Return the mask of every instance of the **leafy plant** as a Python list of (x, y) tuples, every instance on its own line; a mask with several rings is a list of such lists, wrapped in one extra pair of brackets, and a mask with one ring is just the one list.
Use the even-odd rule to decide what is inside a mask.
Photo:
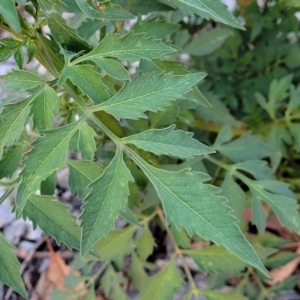
[[(98, 275), (102, 292), (110, 299), (128, 299), (123, 287), (127, 279), (139, 290), (141, 299), (171, 299), (183, 285), (183, 279), (175, 263), (178, 258), (190, 285), (183, 299), (196, 299), (201, 295), (208, 299), (244, 299), (243, 290), (250, 299), (270, 297), (272, 290), (266, 289), (262, 282), (270, 276), (266, 267), (278, 266), (293, 259), (293, 255), (274, 261), (279, 247), (287, 242), (265, 233), (268, 216), (265, 208), (271, 209), (282, 225), (298, 233), (300, 229), (297, 198), (280, 176), (282, 158), (288, 155), (285, 144), (295, 145), (292, 150), (295, 158), (299, 151), (299, 88), (293, 85), (293, 77), (288, 75), (298, 66), (290, 56), (298, 56), (292, 40), (283, 53), (286, 70), (282, 68), (281, 56), (270, 52), (279, 60), (270, 74), (263, 74), (266, 67), (259, 62), (245, 74), (253, 56), (258, 60), (262, 57), (244, 50), (242, 37), (256, 43), (254, 49), (259, 52), (265, 45), (265, 29), (278, 44), (289, 37), (290, 25), (298, 32), (299, 22), (287, 23), (283, 17), (282, 27), (270, 33), (268, 20), (287, 10), (285, 4), (276, 3), (274, 10), (259, 22), (254, 18), (261, 14), (254, 4), (244, 16), (246, 28), (252, 27), (251, 31), (240, 31), (245, 29), (220, 1), (196, 0), (147, 1), (137, 0), (86, 1), (50, 0), (15, 1), (5, 0), (0, 4), (0, 28), (10, 35), (0, 40), (0, 61), (4, 62), (13, 55), (19, 68), (1, 77), (4, 89), (21, 92), (16, 97), (14, 93), (3, 103), (0, 118), (0, 176), (9, 180), (0, 182), (7, 190), (1, 202), (17, 189), (14, 209), (16, 216), (29, 219), (58, 242), (78, 250), (85, 260), (104, 263), (96, 276), (86, 274), (85, 286), (88, 299), (96, 298), (92, 292)], [(243, 278), (234, 291), (228, 294), (197, 288), (185, 258), (190, 256), (203, 272), (222, 273)], [(19, 265), (12, 253), (12, 248), (1, 235), (0, 280), (26, 298), (26, 291), (19, 272)], [(165, 267), (150, 277), (149, 257), (156, 246), (150, 224), (156, 224), (166, 230), (172, 242), (174, 251)], [(77, 220), (55, 196), (56, 173), (66, 164), (69, 170), (70, 190), (82, 200), (82, 213)], [(252, 207), (252, 223), (256, 225), (261, 240), (247, 238), (243, 210)], [(189, 54), (195, 70), (205, 70), (209, 75), (189, 69), (180, 59), (180, 49)], [(48, 71), (43, 77), (31, 66), (23, 63), (34, 60)], [(69, 297), (76, 300), (82, 293), (56, 291), (55, 297)], [(129, 256), (131, 262), (126, 279), (121, 274), (125, 256)], [(210, 241), (204, 249), (193, 249), (191, 241)], [(251, 290), (250, 276), (260, 285), (259, 295)], [(254, 124), (257, 110), (265, 131)], [(116, 218), (124, 219), (126, 226), (114, 228)], [(74, 16), (66, 22), (62, 12), (71, 12)], [(237, 73), (230, 67), (233, 60), (237, 61)], [(209, 18), (221, 24), (212, 29)], [(262, 72), (261, 78), (254, 80), (256, 72)], [(272, 44), (263, 50), (268, 56)], [(43, 33), (47, 24), (51, 34)], [(271, 8), (266, 0), (265, 11)], [(277, 30), (285, 32), (276, 37)], [(294, 173), (290, 183), (296, 181)], [(222, 69), (217, 65), (222, 59)], [(270, 88), (267, 96), (266, 83)]]

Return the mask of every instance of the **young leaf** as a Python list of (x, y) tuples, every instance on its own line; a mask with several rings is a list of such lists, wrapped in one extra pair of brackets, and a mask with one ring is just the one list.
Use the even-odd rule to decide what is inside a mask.
[(89, 18), (94, 19), (98, 19), (119, 20), (127, 20), (134, 19), (134, 16), (126, 10), (123, 9), (119, 6), (108, 2), (101, 3), (99, 2), (99, 6), (92, 6), (88, 4), (86, 0), (76, 0), (78, 6)]
[(31, 114), (33, 115), (33, 121), (35, 128), (43, 130), (51, 129), (54, 117), (57, 112), (58, 112), (60, 99), (58, 97), (54, 89), (47, 85), (43, 89), (32, 98)]
[(121, 217), (130, 223), (137, 226), (141, 226), (141, 225), (138, 220), (132, 212), (128, 206), (126, 206), (125, 209), (125, 211), (121, 211), (120, 213), (120, 217)]
[(243, 136), (233, 141), (226, 144), (219, 145), (215, 145), (215, 149), (219, 151), (226, 156), (230, 158), (233, 162), (238, 162), (246, 160), (254, 160), (262, 158), (267, 156), (271, 154), (272, 150), (269, 145), (260, 140), (257, 136), (253, 135), (249, 132), (246, 132)]
[[(155, 168), (139, 158), (138, 159), (140, 168), (142, 169), (155, 188), (162, 202), (168, 223), (174, 222), (177, 228), (185, 228), (189, 235), (196, 233), (207, 240), (209, 239), (218, 245), (223, 245), (231, 252), (247, 263), (253, 266), (268, 276), (268, 273), (250, 244), (243, 235), (236, 223), (237, 219), (232, 216), (230, 207), (226, 205), (226, 199), (216, 195), (220, 190), (212, 185), (201, 183), (209, 179), (208, 175), (196, 172), (190, 172), (187, 170), (182, 170), (178, 172), (173, 172), (162, 170)], [(223, 229), (226, 223), (226, 231)]]
[(0, 5), (0, 15), (4, 18), (14, 31), (19, 32), (21, 28), (19, 19), (18, 12), (15, 5), (14, 1), (10, 0), (1, 0)]
[(124, 211), (128, 198), (129, 193), (128, 182), (134, 180), (129, 170), (123, 160), (122, 150), (118, 148), (115, 156), (109, 165), (98, 179), (91, 183), (89, 187), (92, 190), (84, 200), (83, 212), (80, 218), (82, 231), (81, 250), (82, 255), (84, 255), (90, 251), (93, 247), (101, 238), (106, 236), (113, 225), (116, 217), (119, 215), (120, 211)]
[(83, 94), (91, 98), (94, 104), (98, 104), (108, 99), (109, 95), (107, 88), (101, 80), (100, 74), (94, 70), (93, 66), (89, 65), (79, 65), (77, 66), (71, 66), (73, 67), (68, 66), (64, 68), (60, 76), (59, 80), (59, 84), (63, 84), (68, 78), (80, 89)]
[(30, 112), (31, 97), (15, 104), (10, 104), (5, 106), (0, 116), (0, 159), (2, 156), (4, 147), (12, 145), (14, 141), (18, 140), (24, 129), (24, 125), (28, 116)]
[(167, 128), (163, 129), (154, 129), (145, 131), (141, 133), (129, 136), (121, 139), (127, 143), (133, 144), (138, 147), (143, 149), (143, 150), (152, 152), (158, 155), (169, 155), (176, 156), (182, 158), (192, 157), (197, 155), (201, 155), (209, 153), (214, 153), (215, 151), (207, 146), (192, 138), (193, 133), (186, 132), (181, 130), (174, 130), (176, 125), (172, 125)]
[(14, 247), (8, 243), (0, 232), (0, 278), (1, 282), (7, 285), (25, 298), (28, 299), (26, 290), (19, 270), (20, 264), (17, 259), (13, 252)]
[(132, 62), (136, 60), (145, 59), (151, 59), (159, 57), (176, 51), (175, 49), (161, 42), (161, 40), (157, 40), (152, 37), (145, 37), (144, 34), (135, 34), (131, 32), (127, 34), (122, 36), (118, 33), (106, 35), (104, 39), (99, 43), (99, 45), (90, 52), (76, 59), (73, 63), (81, 62), (87, 60), (93, 60), (94, 58), (111, 57), (117, 58), (120, 60), (124, 60)]
[(81, 153), (83, 159), (86, 160), (92, 160), (94, 156), (94, 154), (96, 150), (96, 145), (95, 140), (96, 132), (89, 126), (85, 123), (82, 123), (80, 127), (79, 128), (78, 149)]
[(175, 265), (174, 256), (163, 269), (159, 273), (152, 277), (147, 280), (141, 291), (140, 299), (143, 300), (154, 300), (152, 299), (159, 300), (172, 299), (174, 295), (176, 290), (180, 289), (182, 285), (182, 279)]
[(21, 181), (18, 190), (16, 200), (15, 209), (17, 216), (20, 216), (28, 200), (29, 196), (33, 194), (40, 187), (40, 183), (53, 173), (54, 171), (59, 169), (63, 164), (67, 162), (67, 153), (70, 139), (80, 125), (80, 121), (75, 123), (58, 128), (42, 132), (43, 136), (39, 137), (32, 143), (33, 149), (27, 154), (27, 158), (24, 162), (24, 168), (21, 173)]
[(50, 235), (55, 238), (55, 239), (59, 246), (62, 243), (66, 244), (71, 250), (72, 248), (79, 249), (80, 247), (80, 230), (78, 226), (75, 222), (75, 217), (68, 212), (69, 208), (53, 197), (49, 196), (33, 195), (29, 197), (29, 198), (24, 208), (23, 213), (23, 217), (30, 219), (33, 223), (35, 227), (38, 226), (41, 228), (46, 235)]
[(102, 173), (104, 169), (103, 165), (97, 162), (81, 160), (68, 160), (69, 174), (69, 183), (71, 190), (73, 194), (77, 191), (79, 197), (82, 199), (87, 196), (90, 190), (88, 187), (90, 183), (97, 179)]
[(197, 73), (175, 76), (171, 74), (164, 74), (155, 75), (150, 73), (146, 73), (135, 77), (132, 81), (127, 84), (116, 94), (107, 101), (91, 108), (94, 111), (103, 110), (112, 115), (119, 120), (121, 118), (126, 118), (133, 119), (144, 118), (148, 117), (143, 113), (147, 110), (155, 112), (164, 108), (162, 107), (169, 105), (171, 101), (181, 97), (190, 90), (191, 87), (205, 77), (205, 73)]
[(19, 70), (13, 70), (13, 71), (9, 73), (6, 75), (1, 76), (0, 78), (3, 82), (3, 86), (8, 89), (20, 91), (29, 90), (36, 87), (40, 86), (45, 85), (46, 80), (42, 77), (31, 72)]
[(117, 79), (122, 80), (129, 80), (130, 78), (130, 76), (126, 69), (123, 67), (121, 63), (113, 59), (110, 59), (101, 57), (99, 58), (93, 58), (93, 62), (95, 63), (102, 69), (110, 76)]
[(213, 0), (215, 1), (207, 0), (171, 0), (171, 2), (175, 4), (184, 14), (195, 14), (195, 13), (204, 18), (212, 18), (217, 21), (221, 22), (227, 25), (240, 29), (245, 29), (240, 22), (229, 12), (224, 4), (219, 0)]

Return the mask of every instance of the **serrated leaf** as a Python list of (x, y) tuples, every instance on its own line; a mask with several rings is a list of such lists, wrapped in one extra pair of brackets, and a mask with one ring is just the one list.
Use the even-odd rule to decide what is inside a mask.
[[(104, 3), (99, 3), (99, 7), (95, 4), (93, 5), (89, 5), (86, 0), (76, 0), (78, 6), (89, 18), (94, 19), (98, 19), (119, 20), (127, 20), (134, 19), (134, 16), (126, 10), (122, 9), (123, 8), (119, 6), (105, 1)], [(93, 3), (97, 3), (99, 2), (95, 2)]]
[(0, 278), (1, 282), (7, 285), (25, 298), (28, 299), (26, 290), (20, 273), (20, 264), (13, 252), (14, 248), (11, 244), (8, 243), (0, 232)]
[(155, 243), (153, 236), (150, 230), (149, 229), (148, 225), (145, 225), (141, 234), (137, 242), (137, 251), (142, 261), (145, 261), (148, 257), (151, 253), (152, 254)]
[[(216, 195), (219, 191), (217, 187), (207, 184), (202, 184), (209, 179), (208, 175), (196, 172), (190, 172), (187, 170), (183, 170), (176, 172), (171, 172), (155, 168), (139, 158), (139, 165), (154, 186), (162, 202), (168, 224), (174, 222), (177, 228), (185, 228), (190, 237), (195, 233), (207, 240), (211, 240), (218, 245), (223, 245), (231, 252), (247, 263), (253, 266), (268, 276), (268, 273), (255, 252), (240, 230), (236, 223), (237, 219), (232, 216), (230, 207), (225, 204), (227, 199)], [(226, 231), (223, 229), (226, 224)]]
[(191, 87), (205, 77), (205, 73), (197, 73), (174, 76), (171, 74), (164, 74), (156, 75), (149, 73), (136, 76), (131, 82), (127, 84), (116, 94), (107, 101), (90, 109), (94, 111), (103, 110), (112, 115), (119, 120), (121, 118), (135, 119), (148, 117), (143, 113), (147, 110), (155, 112), (164, 108), (162, 107), (169, 105), (171, 101), (181, 97), (190, 90)]
[[(135, 0), (132, 4), (130, 10), (134, 15), (140, 15), (138, 14), (144, 15), (155, 12), (164, 12), (172, 10), (170, 7), (156, 1)], [(122, 7), (127, 7), (128, 3), (129, 5), (129, 0), (113, 0), (110, 2), (117, 4)]]
[(34, 127), (42, 130), (51, 129), (54, 117), (57, 112), (58, 112), (60, 99), (58, 97), (54, 89), (47, 85), (43, 89), (32, 98), (31, 115), (32, 113), (33, 119)]
[(5, 62), (12, 56), (15, 50), (15, 48), (11, 48), (3, 45), (0, 45), (0, 63)]
[(14, 141), (18, 140), (22, 133), (24, 129), (24, 125), (29, 114), (30, 110), (31, 98), (26, 98), (28, 99), (22, 101), (15, 104), (10, 104), (5, 106), (0, 116), (0, 159), (2, 156), (4, 147), (12, 145)]
[(17, 64), (20, 69), (23, 69), (24, 60), (24, 56), (22, 48), (22, 46), (21, 46), (17, 48), (14, 54), (14, 58)]
[(234, 164), (234, 167), (238, 169), (238, 170), (242, 170), (247, 172), (252, 175), (258, 180), (271, 179), (275, 179), (272, 173), (272, 172), (271, 168), (269, 168), (266, 161), (260, 160), (246, 160), (248, 161), (241, 162)]
[(184, 14), (197, 14), (202, 17), (207, 18), (211, 18), (215, 20), (223, 23), (230, 26), (240, 29), (244, 29), (241, 23), (231, 14), (223, 3), (219, 0), (213, 0), (215, 1), (207, 0), (171, 0), (171, 2), (175, 4)]
[(145, 21), (141, 21), (137, 22), (133, 28), (134, 32), (137, 33), (145, 33), (145, 36), (150, 37), (154, 37), (158, 39), (162, 39), (166, 37), (168, 35), (174, 32), (180, 28), (180, 24), (170, 23), (154, 18), (153, 19)]
[(129, 253), (132, 249), (132, 237), (136, 229), (136, 226), (130, 226), (121, 230), (114, 230), (109, 233), (108, 236), (102, 239), (96, 244), (94, 248), (100, 255), (102, 259), (108, 260), (112, 260), (116, 258), (122, 257)]
[(267, 220), (264, 208), (261, 202), (258, 198), (256, 193), (252, 193), (252, 200), (251, 204), (252, 210), (252, 225), (253, 223), (256, 227), (259, 233), (260, 234), (264, 233), (266, 226)]
[(225, 144), (219, 145), (215, 145), (215, 149), (219, 151), (223, 154), (231, 159), (232, 161), (237, 162), (248, 160), (254, 160), (262, 158), (268, 156), (273, 152), (270, 146), (262, 141), (256, 136), (251, 134), (250, 132), (246, 132), (244, 135), (233, 141)]
[(95, 71), (93, 66), (89, 65), (80, 65), (76, 66), (71, 66), (73, 67), (68, 66), (64, 68), (60, 76), (59, 80), (59, 84), (64, 83), (68, 78), (80, 89), (83, 94), (88, 96), (93, 102), (95, 104), (101, 103), (109, 98), (109, 94), (107, 88), (102, 81), (99, 73)]
[(41, 181), (45, 180), (49, 176), (55, 171), (62, 167), (67, 161), (67, 155), (69, 143), (72, 136), (78, 128), (80, 121), (66, 126), (41, 132), (43, 135), (35, 140), (32, 144), (33, 148), (30, 152), (28, 152), (26, 160), (24, 162), (24, 168), (21, 173), (21, 181), (18, 189), (15, 206), (16, 216), (20, 216), (25, 206), (28, 199), (40, 186)]
[(71, 250), (72, 248), (79, 249), (80, 247), (80, 230), (78, 226), (75, 222), (75, 217), (68, 212), (69, 208), (53, 197), (51, 196), (32, 195), (29, 198), (24, 208), (23, 213), (23, 217), (30, 219), (33, 223), (35, 227), (38, 226), (41, 228), (46, 235), (50, 235), (55, 238), (55, 239), (59, 246), (62, 243), (66, 244)]
[(88, 253), (99, 240), (107, 235), (109, 231), (112, 227), (117, 216), (119, 215), (120, 211), (124, 211), (128, 198), (129, 193), (128, 182), (134, 180), (129, 170), (123, 160), (122, 150), (118, 148), (115, 156), (99, 178), (90, 184), (91, 191), (84, 200), (83, 212), (80, 217), (82, 230), (81, 251), (82, 255)]
[(93, 58), (93, 62), (95, 63), (102, 69), (110, 76), (117, 79), (124, 80), (129, 80), (130, 78), (130, 76), (126, 69), (123, 67), (121, 63), (113, 59), (111, 59), (100, 57), (102, 58)]
[(179, 273), (177, 267), (176, 269), (174, 258), (172, 258), (169, 262), (159, 273), (152, 277), (147, 280), (144, 286), (141, 291), (140, 300), (161, 300), (172, 299), (174, 295), (176, 290), (180, 289), (182, 285), (182, 279)]
[(254, 235), (249, 237), (249, 241), (253, 244), (257, 244), (258, 243), (265, 247), (268, 247), (279, 248), (289, 243), (289, 241), (279, 237), (275, 235), (268, 232), (266, 232), (261, 235)]
[(132, 62), (136, 60), (145, 59), (151, 59), (159, 57), (176, 51), (175, 49), (163, 43), (159, 40), (154, 39), (151, 37), (147, 37), (143, 34), (134, 34), (133, 32), (129, 32), (129, 33), (123, 36), (117, 33), (113, 34), (107, 34), (104, 39), (100, 42), (98, 46), (88, 53), (75, 60), (73, 63), (76, 63), (87, 60), (93, 60), (94, 58), (111, 57)]
[(86, 50), (90, 48), (86, 41), (80, 38), (77, 34), (76, 30), (68, 26), (67, 21), (61, 16), (63, 6), (61, 2), (57, 3), (50, 0), (37, 0), (40, 8), (45, 16), (47, 20), (48, 25), (54, 38), (56, 42), (67, 48), (68, 50), (77, 52), (84, 49)]
[(141, 133), (129, 136), (121, 139), (127, 143), (133, 144), (139, 148), (142, 148), (143, 150), (152, 152), (158, 155), (168, 155), (175, 156), (181, 158), (193, 157), (193, 156), (216, 152), (214, 150), (201, 143), (195, 139), (192, 139), (193, 133), (188, 132), (181, 130), (174, 130), (176, 125), (172, 125), (168, 127), (163, 129), (153, 129), (145, 131)]
[(5, 20), (6, 20), (9, 25), (14, 31), (19, 32), (21, 28), (19, 18), (17, 9), (13, 0), (1, 0), (0, 5), (0, 13)]
[(97, 135), (95, 131), (89, 126), (86, 123), (82, 123), (79, 129), (78, 145), (78, 149), (81, 153), (83, 159), (86, 160), (91, 160), (93, 159), (96, 148), (95, 136)]
[(226, 38), (233, 34), (233, 31), (227, 29), (219, 28), (215, 28), (208, 31), (201, 30), (194, 38), (191, 42), (186, 45), (181, 51), (186, 52), (195, 56), (202, 56), (207, 55), (211, 53), (217, 49), (225, 42)]
[(4, 89), (5, 88), (13, 90), (22, 91), (23, 91), (32, 89), (36, 87), (44, 85), (46, 81), (44, 78), (31, 72), (19, 70), (14, 70), (12, 71), (6, 75), (1, 76), (0, 78), (3, 82)]
[(300, 123), (293, 123), (289, 122), (288, 125), (289, 132), (290, 132), (295, 142), (296, 151), (299, 152), (300, 152)]
[(281, 251), (277, 253), (269, 258), (265, 259), (264, 262), (265, 265), (270, 268), (278, 268), (287, 264), (296, 258), (299, 257), (299, 254), (293, 252), (287, 251)]
[(1, 161), (0, 162), (0, 179), (4, 178), (5, 177), (11, 177), (17, 169), (20, 163), (21, 163), (23, 152), (24, 154), (25, 147), (16, 147), (18, 148), (11, 149), (5, 152)]
[(69, 174), (69, 183), (72, 193), (75, 194), (77, 190), (79, 198), (84, 199), (82, 198), (86, 197), (90, 190), (88, 186), (93, 181), (97, 179), (102, 173), (104, 169), (103, 165), (97, 162), (81, 160), (68, 160)]
[(121, 217), (130, 223), (137, 226), (141, 226), (141, 225), (137, 219), (128, 206), (126, 206), (125, 209), (125, 211), (121, 211), (120, 213), (120, 217)]
[(246, 263), (242, 261), (233, 254), (228, 251), (225, 247), (219, 247), (215, 245), (199, 250), (184, 250), (184, 253), (190, 256), (201, 270), (206, 273), (218, 273), (230, 275), (237, 275), (247, 267)]
[(41, 195), (47, 195), (51, 196), (54, 195), (56, 186), (57, 184), (57, 172), (55, 171), (47, 178), (43, 181), (41, 183), (40, 187), (40, 191)]
[(129, 276), (132, 281), (133, 285), (138, 289), (140, 290), (144, 285), (148, 278), (148, 276), (143, 266), (143, 264), (134, 252), (133, 252), (131, 256), (131, 264), (128, 272)]

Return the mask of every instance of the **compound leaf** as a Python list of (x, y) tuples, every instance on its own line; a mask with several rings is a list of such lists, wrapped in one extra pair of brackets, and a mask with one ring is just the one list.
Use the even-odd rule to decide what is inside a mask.
[(41, 91), (34, 96), (32, 100), (31, 113), (33, 117), (34, 126), (38, 129), (46, 130), (47, 129), (51, 129), (54, 117), (57, 112), (59, 108), (59, 99), (54, 89), (46, 85)]
[(123, 157), (121, 149), (117, 148), (116, 155), (100, 177), (90, 184), (91, 191), (84, 200), (83, 212), (80, 218), (81, 220), (82, 235), (81, 244), (81, 252), (83, 256), (90, 251), (93, 247), (101, 238), (106, 236), (113, 225), (116, 217), (119, 215), (120, 211), (124, 211), (128, 198), (129, 193), (128, 182), (134, 180), (129, 170), (123, 161)]
[(111, 57), (117, 58), (120, 60), (133, 61), (143, 59), (151, 59), (159, 57), (176, 51), (175, 49), (161, 42), (161, 40), (157, 40), (152, 37), (147, 37), (143, 34), (135, 34), (131, 32), (122, 36), (118, 33), (106, 35), (104, 39), (100, 42), (98, 46), (88, 53), (74, 61), (74, 63), (79, 62), (86, 60), (93, 60), (94, 58)]
[(174, 130), (176, 125), (172, 125), (167, 128), (163, 129), (156, 129), (148, 130), (138, 134), (133, 135), (123, 138), (124, 142), (133, 144), (138, 147), (143, 149), (154, 153), (158, 155), (163, 155), (161, 154), (176, 156), (180, 158), (192, 157), (196, 155), (201, 155), (214, 152), (214, 150), (201, 143), (195, 139), (192, 139), (193, 133), (186, 132), (182, 130)]
[(19, 270), (20, 264), (17, 259), (13, 252), (14, 248), (11, 244), (8, 243), (0, 232), (0, 279), (2, 283), (6, 284), (25, 298), (28, 299), (26, 290)]
[[(178, 229), (184, 228), (191, 237), (195, 232), (207, 240), (212, 240), (215, 244), (224, 246), (231, 252), (247, 263), (255, 267), (268, 276), (268, 273), (250, 244), (243, 235), (236, 223), (237, 219), (232, 216), (230, 207), (226, 205), (226, 198), (216, 195), (220, 191), (217, 187), (207, 184), (201, 183), (209, 179), (208, 175), (196, 172), (190, 172), (186, 169), (178, 172), (172, 172), (158, 169), (148, 164), (140, 158), (137, 158), (139, 165), (154, 186), (162, 202), (166, 217), (168, 223), (174, 222)], [(226, 230), (223, 229), (226, 223)]]
[(29, 90), (36, 87), (43, 85), (45, 85), (46, 80), (42, 77), (31, 72), (19, 70), (13, 70), (13, 71), (7, 74), (0, 77), (3, 82), (3, 86), (8, 89), (20, 91)]
[(18, 140), (24, 129), (24, 125), (28, 116), (30, 112), (31, 97), (15, 104), (10, 104), (5, 106), (1, 114), (0, 121), (0, 159), (3, 154), (3, 147), (11, 145), (14, 141)]
[(109, 98), (109, 94), (107, 88), (101, 80), (100, 74), (93, 69), (93, 66), (89, 65), (79, 65), (77, 66), (68, 66), (64, 68), (60, 76), (59, 80), (59, 84), (64, 83), (68, 78), (80, 89), (83, 94), (88, 96), (95, 104), (101, 103)]
[(174, 257), (169, 262), (159, 273), (152, 277), (147, 280), (141, 291), (140, 300), (152, 300), (154, 299), (159, 300), (172, 299), (174, 295), (176, 290), (180, 289), (182, 285), (182, 279), (176, 267)]
[(79, 197), (82, 199), (87, 196), (90, 190), (88, 186), (91, 182), (97, 179), (102, 173), (104, 169), (103, 165), (97, 162), (82, 160), (68, 160), (69, 174), (69, 183), (71, 190), (73, 194), (77, 191)]
[(240, 29), (244, 29), (241, 23), (229, 12), (224, 4), (219, 0), (213, 0), (215, 1), (207, 0), (171, 0), (171, 2), (175, 4), (184, 14), (197, 14), (202, 17), (207, 18), (211, 18), (215, 20), (223, 23), (230, 26)]
[(75, 222), (75, 217), (68, 212), (69, 208), (53, 197), (51, 196), (32, 195), (29, 198), (24, 208), (23, 213), (23, 217), (29, 219), (33, 222), (34, 226), (39, 226), (43, 231), (46, 235), (50, 235), (55, 238), (55, 239), (58, 244), (62, 243), (66, 244), (70, 248), (80, 249), (80, 230), (78, 226)]
[(148, 117), (143, 113), (147, 110), (155, 112), (164, 108), (162, 107), (169, 105), (171, 101), (181, 97), (190, 90), (191, 87), (205, 77), (205, 73), (197, 73), (174, 76), (171, 73), (155, 75), (152, 73), (147, 73), (135, 77), (132, 81), (127, 84), (116, 94), (107, 101), (91, 108), (94, 111), (103, 110), (112, 115), (119, 120), (121, 118), (135, 119)]
[(67, 155), (69, 144), (71, 138), (78, 128), (80, 121), (66, 126), (42, 132), (43, 136), (39, 137), (32, 143), (33, 149), (27, 154), (27, 158), (24, 162), (24, 168), (21, 173), (21, 181), (18, 190), (16, 200), (15, 209), (17, 216), (20, 216), (30, 196), (40, 187), (40, 183), (51, 175), (55, 171), (59, 169), (63, 164), (67, 162)]

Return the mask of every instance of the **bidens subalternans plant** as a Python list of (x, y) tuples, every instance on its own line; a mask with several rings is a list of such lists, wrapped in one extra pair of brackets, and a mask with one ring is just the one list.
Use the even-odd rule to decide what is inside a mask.
[[(83, 257), (105, 261), (101, 283), (106, 296), (115, 299), (127, 299), (118, 274), (111, 263), (127, 255), (132, 258), (129, 276), (140, 293), (141, 300), (171, 299), (183, 282), (175, 263), (175, 256), (179, 257), (190, 285), (185, 300), (202, 295), (208, 299), (218, 299), (219, 293), (197, 288), (183, 256), (191, 256), (204, 272), (218, 271), (218, 264), (206, 265), (201, 255), (223, 256), (238, 263), (229, 273), (241, 272), (247, 266), (253, 266), (264, 279), (269, 273), (251, 244), (246, 238), (238, 225), (244, 206), (237, 209), (233, 202), (244, 201), (244, 192), (236, 181), (242, 182), (252, 194), (253, 221), (262, 234), (266, 225), (266, 218), (261, 202), (265, 201), (277, 216), (281, 224), (300, 233), (296, 198), (284, 183), (277, 182), (262, 158), (272, 155), (272, 148), (249, 132), (234, 140), (229, 124), (221, 129), (212, 147), (200, 142), (201, 136), (187, 131), (195, 122), (193, 112), (208, 109), (210, 103), (197, 87), (207, 74), (190, 70), (178, 60), (179, 48), (189, 41), (188, 31), (178, 29), (193, 16), (201, 21), (211, 19), (240, 30), (244, 28), (220, 1), (198, 0), (145, 1), (139, 0), (91, 1), (47, 0), (18, 1), (2, 0), (0, 4), (0, 28), (8, 33), (8, 37), (0, 39), (0, 61), (5, 61), (13, 55), (20, 69), (1, 77), (4, 89), (22, 92), (26, 99), (4, 105), (0, 117), (0, 170), (5, 165), (7, 170), (0, 174), (3, 178), (13, 178), (10, 184), (5, 183), (8, 194), (17, 189), (14, 210), (17, 217), (27, 218), (58, 242), (80, 251)], [(148, 223), (159, 220), (171, 237), (175, 251), (167, 266), (153, 277), (145, 272), (147, 258), (152, 253), (154, 242)], [(26, 291), (18, 270), (19, 265), (12, 252), (12, 248), (1, 235), (0, 254), (0, 280), (25, 297)], [(66, 164), (69, 170), (69, 184), (72, 192), (82, 200), (82, 213), (77, 221), (55, 195), (56, 173)], [(203, 160), (226, 171), (221, 189), (209, 183), (210, 177)], [(24, 51), (29, 61), (35, 59), (49, 72), (44, 77), (32, 71), (24, 71)], [(190, 249), (190, 239), (200, 237), (215, 244), (200, 251)], [(122, 229), (113, 229), (115, 221), (119, 216), (129, 224)], [(137, 21), (128, 32), (123, 21), (136, 19)], [(75, 16), (67, 22), (62, 16), (62, 12), (71, 12)], [(139, 61), (139, 67), (133, 75), (129, 71), (133, 62)], [(69, 151), (76, 152), (80, 159), (69, 159)], [(215, 37), (231, 35), (228, 28)], [(51, 33), (42, 33), (46, 24)], [(212, 106), (210, 114), (219, 114)], [(15, 175), (20, 165), (23, 171)], [(113, 290), (109, 282), (116, 282)], [(31, 130), (24, 130), (27, 123)], [(148, 15), (145, 20), (139, 15)], [(86, 287), (93, 290), (93, 284)], [(233, 297), (243, 297), (238, 293)]]

